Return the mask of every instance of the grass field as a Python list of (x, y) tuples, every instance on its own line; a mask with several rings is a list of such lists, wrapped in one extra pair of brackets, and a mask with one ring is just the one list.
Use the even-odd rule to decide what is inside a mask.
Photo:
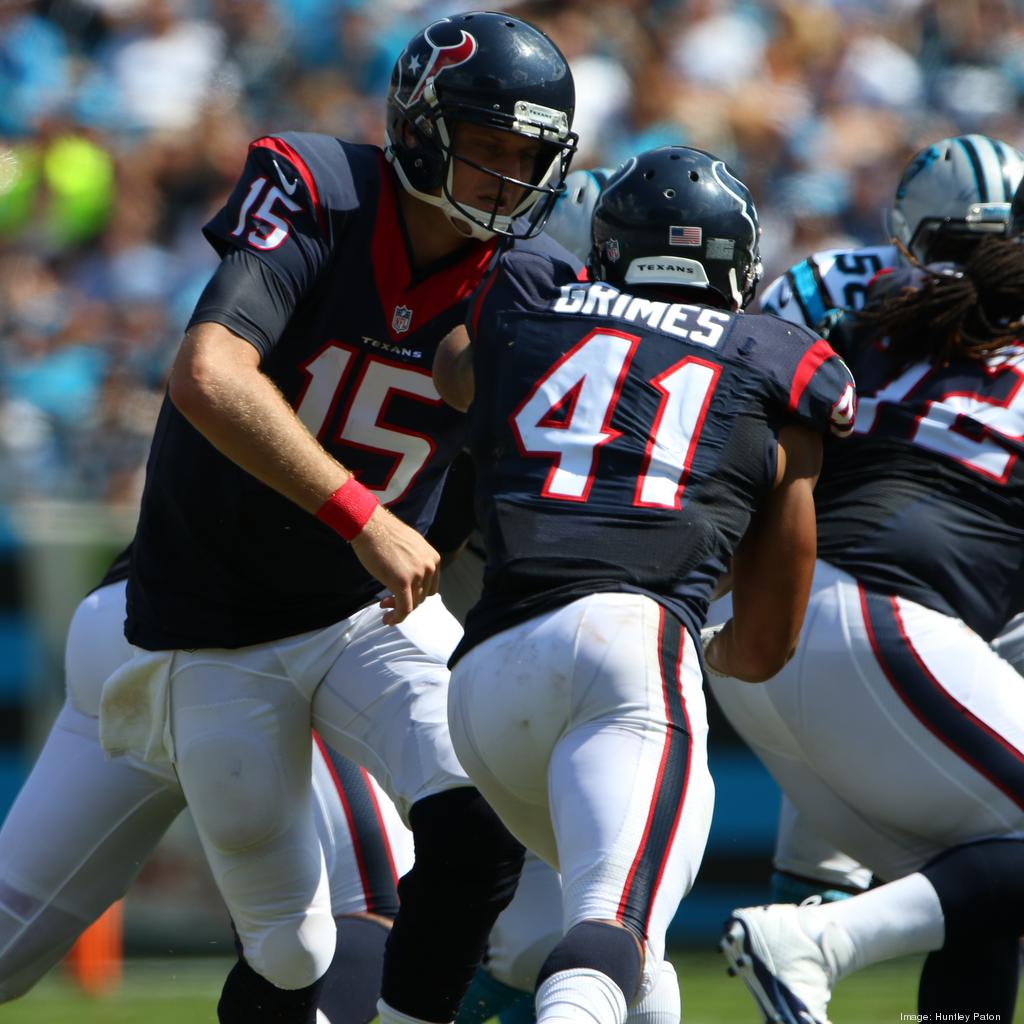
[[(116, 995), (94, 1000), (79, 994), (57, 970), (29, 995), (0, 1009), (1, 1024), (182, 1024), (215, 1024), (215, 1000), (230, 962), (216, 959), (200, 960), (177, 959), (171, 960), (130, 960), (126, 965), (124, 984)], [(831, 1016), (835, 1024), (900, 1024), (900, 1013), (914, 1013), (918, 959), (907, 959), (870, 969), (841, 983), (832, 999)], [(761, 1024), (742, 983), (725, 975), (723, 964), (717, 956), (684, 952), (673, 956), (682, 988), (684, 1024)], [(1024, 1021), (1020, 1012), (1015, 1020)]]

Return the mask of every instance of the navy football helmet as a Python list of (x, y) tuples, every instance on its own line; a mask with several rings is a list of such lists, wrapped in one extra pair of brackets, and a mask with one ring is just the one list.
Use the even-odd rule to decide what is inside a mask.
[(762, 274), (759, 246), (760, 231), (756, 210), (749, 190), (720, 159), (704, 151), (682, 146), (666, 146), (648, 151), (630, 159), (615, 172), (602, 190), (592, 217), (592, 245), (589, 264), (592, 277), (616, 286), (665, 285), (712, 290), (730, 310), (743, 309), (752, 299)]
[(1006, 142), (976, 133), (944, 139), (918, 152), (909, 162), (898, 185), (890, 220), (891, 234), (920, 263), (963, 257), (965, 247), (985, 234), (1004, 235), (1010, 213), (1010, 204), (1024, 171), (1024, 155)]
[[(387, 99), (387, 156), (405, 189), (417, 198), (442, 208), (459, 231), (480, 239), (497, 235), (528, 237), (541, 232), (554, 201), (561, 192), (578, 137), (571, 131), (575, 102), (573, 78), (564, 56), (544, 33), (521, 19), (494, 12), (472, 12), (437, 20), (413, 38), (395, 63)], [(452, 145), (456, 122), (468, 122), (513, 133), (541, 142), (532, 180), (523, 182), (475, 163), (471, 165), (494, 176), (498, 183), (496, 204), (488, 211), (457, 202), (452, 193), (453, 161), (462, 159)], [(507, 215), (496, 210), (506, 189), (524, 189), (523, 197)], [(532, 207), (542, 204), (531, 216), (513, 223)]]

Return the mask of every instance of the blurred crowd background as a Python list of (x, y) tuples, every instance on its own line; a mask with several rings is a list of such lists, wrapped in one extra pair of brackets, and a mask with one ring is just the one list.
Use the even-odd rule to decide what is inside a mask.
[[(0, 506), (38, 498), (134, 503), (169, 361), (215, 259), (198, 230), (223, 201), (241, 168), (248, 141), (271, 130), (318, 130), (358, 141), (383, 142), (383, 100), (392, 63), (409, 36), (433, 17), (478, 5), (384, 0), (0, 0)], [(882, 217), (906, 158), (924, 143), (967, 130), (992, 134), (1024, 147), (1024, 3), (1013, 0), (530, 0), (503, 5), (542, 26), (567, 54), (576, 78), (581, 146), (575, 166), (615, 165), (634, 151), (667, 142), (697, 145), (725, 157), (752, 188), (761, 214), (767, 276), (815, 248), (884, 241)]]

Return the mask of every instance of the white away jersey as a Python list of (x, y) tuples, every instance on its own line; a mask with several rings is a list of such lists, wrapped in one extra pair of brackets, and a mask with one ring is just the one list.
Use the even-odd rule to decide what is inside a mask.
[(816, 253), (797, 263), (770, 284), (762, 295), (759, 310), (819, 332), (825, 316), (831, 309), (840, 308), (858, 310), (863, 306), (868, 284), (878, 272), (902, 264), (902, 258), (894, 244), (850, 249), (828, 250)]

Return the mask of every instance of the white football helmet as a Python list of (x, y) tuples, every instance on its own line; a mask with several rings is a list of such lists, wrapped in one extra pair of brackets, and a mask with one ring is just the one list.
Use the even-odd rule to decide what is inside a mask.
[(565, 190), (557, 200), (546, 224), (545, 232), (577, 257), (581, 262), (586, 263), (591, 249), (591, 223), (592, 213), (603, 188), (612, 171), (605, 168), (596, 168), (591, 170), (579, 170), (569, 173), (565, 180)]
[[(1011, 202), (1024, 173), (1024, 154), (1006, 142), (975, 133), (944, 139), (918, 152), (907, 165), (897, 188), (890, 221), (891, 235), (922, 263), (936, 258), (935, 243), (941, 239), (943, 243), (988, 233), (1002, 235), (1006, 231)], [(940, 256), (947, 259), (954, 255), (947, 250)]]

